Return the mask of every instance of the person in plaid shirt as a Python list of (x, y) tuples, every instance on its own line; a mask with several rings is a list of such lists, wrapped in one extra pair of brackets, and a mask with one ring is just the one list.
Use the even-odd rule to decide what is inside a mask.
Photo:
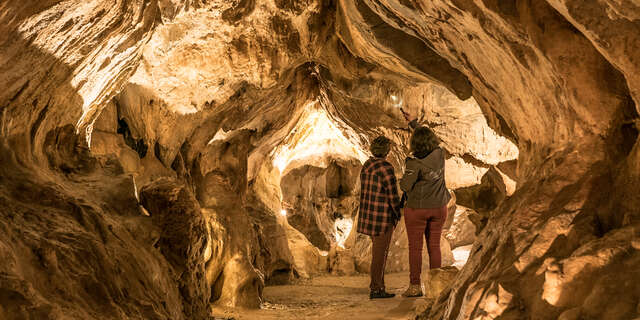
[(395, 294), (385, 292), (384, 277), (384, 271), (392, 234), (400, 217), (401, 199), (398, 193), (396, 178), (393, 166), (385, 159), (390, 149), (390, 140), (384, 136), (380, 136), (373, 141), (371, 147), (372, 157), (364, 163), (360, 176), (361, 186), (360, 203), (358, 219), (357, 232), (370, 236), (372, 240), (372, 250), (370, 294), (370, 299), (395, 297)]

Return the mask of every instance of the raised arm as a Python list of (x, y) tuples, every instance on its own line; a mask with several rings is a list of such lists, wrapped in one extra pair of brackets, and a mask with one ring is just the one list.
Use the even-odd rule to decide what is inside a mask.
[(418, 118), (414, 117), (412, 117), (409, 113), (405, 112), (402, 108), (400, 110), (408, 123), (411, 130), (417, 129), (415, 128), (418, 127)]

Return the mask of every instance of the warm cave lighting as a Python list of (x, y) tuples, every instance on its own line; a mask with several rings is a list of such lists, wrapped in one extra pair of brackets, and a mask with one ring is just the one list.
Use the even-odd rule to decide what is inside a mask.
[(395, 95), (390, 95), (390, 96), (392, 102), (392, 106), (394, 106), (396, 108), (401, 108), (403, 104), (403, 103), (402, 99)]
[(330, 155), (340, 158), (345, 158), (350, 159), (355, 157), (363, 163), (368, 157), (359, 144), (356, 139), (347, 137), (354, 137), (355, 133), (350, 132), (349, 129), (340, 129), (336, 123), (332, 120), (324, 109), (316, 107), (317, 101), (308, 105), (305, 113), (294, 129), (286, 139), (284, 145), (276, 149), (273, 162), (274, 166), (278, 168), (281, 173), (294, 161), (324, 158)]
[(346, 218), (340, 218), (335, 220), (334, 225), (334, 231), (336, 243), (340, 248), (345, 249), (345, 243), (347, 239), (351, 232), (353, 225), (353, 220)]
[(283, 208), (280, 212), (281, 215), (285, 217), (287, 216), (287, 211), (284, 209)]
[(131, 176), (132, 180), (134, 189), (134, 195), (138, 203), (140, 202), (139, 194), (137, 186), (135, 181), (135, 177), (133, 175)]

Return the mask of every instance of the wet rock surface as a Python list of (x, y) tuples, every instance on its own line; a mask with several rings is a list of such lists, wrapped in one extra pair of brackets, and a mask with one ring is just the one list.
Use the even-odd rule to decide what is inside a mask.
[[(294, 240), (282, 217), (286, 166), (327, 168), (328, 153), (364, 160), (370, 140), (383, 133), (394, 142), (389, 159), (399, 173), (407, 153), (409, 131), (400, 108), (435, 130), (447, 152), (447, 178), (461, 205), (477, 210), (480, 216), (469, 215), (478, 233), (467, 264), (421, 317), (431, 319), (501, 318), (506, 319), (633, 319), (639, 315), (638, 255), (640, 154), (638, 139), (640, 11), (637, 1), (491, 1), (481, 0), (437, 1), (183, 1), (175, 0), (7, 1), (0, 3), (0, 203), (0, 316), (11, 319), (75, 318), (90, 319), (207, 319), (214, 307), (258, 307), (264, 297), (264, 284), (289, 282), (297, 274), (312, 274), (315, 252), (302, 239)], [(345, 242), (355, 271), (365, 271), (366, 243), (353, 234)], [(335, 177), (328, 169), (310, 182), (302, 172), (300, 190), (318, 192), (317, 199), (332, 198), (341, 190), (319, 186), (321, 175)], [(326, 222), (332, 203), (316, 225), (327, 239)], [(404, 246), (394, 242), (394, 261), (402, 261)], [(346, 261), (327, 257), (327, 271)], [(315, 127), (330, 135), (309, 140)], [(342, 249), (312, 239), (339, 256)], [(304, 141), (318, 142), (325, 148), (309, 148)], [(311, 212), (308, 202), (298, 212)], [(305, 264), (298, 260), (300, 251), (305, 253)]]

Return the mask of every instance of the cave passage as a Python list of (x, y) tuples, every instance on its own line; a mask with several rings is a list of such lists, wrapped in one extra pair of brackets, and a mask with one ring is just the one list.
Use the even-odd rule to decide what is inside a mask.
[[(321, 313), (328, 318), (348, 315), (360, 319), (368, 319), (391, 311), (384, 318), (406, 319), (425, 306), (423, 300), (415, 300), (405, 303), (391, 302), (380, 305), (360, 303), (367, 292), (370, 257), (370, 241), (368, 237), (355, 233), (354, 227), (359, 207), (359, 175), (362, 164), (372, 155), (365, 147), (367, 138), (333, 116), (323, 100), (316, 99), (304, 105), (304, 110), (289, 131), (269, 153), (270, 161), (265, 162), (264, 177), (257, 175), (256, 180), (266, 180), (275, 186), (280, 200), (277, 222), (286, 232), (286, 240), (293, 259), (293, 265), (287, 278), (281, 273), (269, 280), (263, 294), (262, 312), (240, 312), (224, 308), (216, 308), (213, 314), (260, 319), (295, 319), (302, 311), (308, 318)], [(453, 150), (467, 148), (470, 152), (461, 157), (449, 152), (446, 161), (448, 169), (455, 170), (447, 182), (454, 197), (449, 205), (450, 221), (446, 225), (442, 241), (443, 264), (450, 280), (464, 266), (483, 223), (483, 213), (493, 208), (514, 192), (515, 183), (495, 165), (488, 164), (480, 160), (468, 161), (473, 151), (498, 165), (516, 161), (517, 148), (493, 132), (487, 125), (478, 106), (472, 101), (461, 101), (445, 90), (432, 86), (428, 88), (451, 99), (448, 107), (465, 116), (457, 117), (449, 114), (446, 118), (432, 115), (430, 120), (439, 123), (436, 127), (446, 137), (453, 130), (464, 131), (470, 140), (464, 140), (459, 137), (448, 143), (462, 143)], [(390, 291), (399, 291), (406, 286), (408, 277), (408, 248), (404, 224), (401, 220), (393, 239), (387, 264)], [(407, 131), (400, 136), (394, 136), (394, 152), (388, 157), (397, 167), (398, 179), (402, 174), (402, 163), (397, 160), (408, 156)], [(458, 194), (472, 205), (482, 203), (480, 212), (456, 203), (455, 199)], [(395, 95), (390, 95), (391, 108), (402, 108), (403, 99)], [(504, 142), (495, 144), (504, 150), (482, 144), (488, 140)], [(429, 273), (425, 251), (424, 274)], [(425, 281), (425, 287), (433, 286)], [(462, 164), (466, 170), (458, 169)]]
[[(640, 320), (640, 144), (640, 6), (637, 0), (432, 0), (46, 0), (2, 0), (0, 10), (0, 319), (301, 319), (376, 319), (485, 320), (491, 319)], [(400, 178), (408, 151), (411, 132), (405, 116), (434, 131), (445, 154), (445, 181), (452, 196), (441, 242), (443, 268), (430, 269), (424, 253), (422, 281), (425, 296), (418, 299), (367, 300), (372, 240), (355, 231), (359, 205), (360, 171), (374, 139), (381, 134), (390, 139), (392, 148), (387, 158)], [(400, 294), (408, 285), (408, 243), (403, 220), (393, 233), (386, 266), (388, 290)]]

